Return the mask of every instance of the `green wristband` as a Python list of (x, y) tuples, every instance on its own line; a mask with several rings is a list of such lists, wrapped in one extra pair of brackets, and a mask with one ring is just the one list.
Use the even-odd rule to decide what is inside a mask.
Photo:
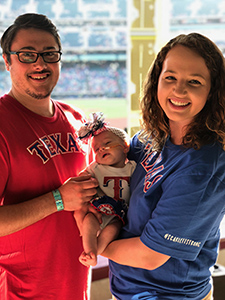
[(56, 189), (52, 191), (53, 196), (55, 200), (56, 208), (57, 206), (57, 211), (65, 210), (64, 209), (64, 207), (60, 192), (58, 191), (60, 190)]

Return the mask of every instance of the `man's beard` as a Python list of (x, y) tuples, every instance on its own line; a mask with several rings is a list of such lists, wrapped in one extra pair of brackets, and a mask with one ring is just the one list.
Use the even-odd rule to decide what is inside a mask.
[(38, 99), (42, 99), (46, 98), (50, 96), (53, 89), (52, 89), (47, 93), (46, 94), (40, 93), (36, 93), (32, 92), (28, 89), (27, 88), (26, 93), (33, 98)]

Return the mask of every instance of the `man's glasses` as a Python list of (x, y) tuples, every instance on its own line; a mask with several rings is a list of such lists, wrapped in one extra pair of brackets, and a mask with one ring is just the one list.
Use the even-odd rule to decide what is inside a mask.
[(38, 59), (39, 56), (41, 56), (45, 63), (55, 63), (59, 61), (60, 61), (62, 53), (59, 51), (54, 51), (38, 53), (36, 52), (23, 51), (19, 51), (15, 52), (16, 51), (11, 51), (8, 53), (12, 54), (16, 54), (17, 55), (20, 62), (23, 63), (35, 63)]

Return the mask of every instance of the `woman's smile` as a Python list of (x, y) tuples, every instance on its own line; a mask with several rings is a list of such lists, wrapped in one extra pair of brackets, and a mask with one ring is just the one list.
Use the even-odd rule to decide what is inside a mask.
[(173, 98), (169, 98), (170, 103), (174, 106), (177, 107), (182, 107), (180, 108), (186, 107), (190, 105), (190, 102), (185, 100), (180, 100)]
[(173, 134), (173, 128), (176, 127), (176, 131), (179, 127), (181, 133), (183, 130), (204, 107), (208, 97), (211, 87), (211, 82), (210, 73), (203, 58), (195, 52), (184, 46), (178, 45), (169, 51), (164, 61), (158, 83), (158, 101), (162, 109), (168, 118), (170, 124), (171, 134)]

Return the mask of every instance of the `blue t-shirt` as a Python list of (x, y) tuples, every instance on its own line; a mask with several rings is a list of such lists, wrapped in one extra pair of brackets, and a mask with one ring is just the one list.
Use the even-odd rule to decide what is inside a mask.
[(137, 162), (137, 166), (131, 179), (131, 197), (128, 212), (128, 223), (122, 230), (120, 238), (125, 238), (141, 236), (141, 240), (147, 247), (172, 257), (164, 265), (152, 271), (120, 265), (110, 260), (110, 269), (111, 289), (116, 298), (121, 300), (142, 299), (164, 299), (168, 300), (191, 299), (200, 300), (208, 294), (211, 288), (211, 274), (209, 269), (215, 264), (217, 255), (220, 236), (219, 227), (225, 211), (225, 153), (219, 143), (204, 146), (199, 150), (187, 148), (172, 144), (168, 139), (161, 153), (152, 152), (149, 145), (143, 146), (138, 139), (136, 134), (132, 140), (129, 158)]

